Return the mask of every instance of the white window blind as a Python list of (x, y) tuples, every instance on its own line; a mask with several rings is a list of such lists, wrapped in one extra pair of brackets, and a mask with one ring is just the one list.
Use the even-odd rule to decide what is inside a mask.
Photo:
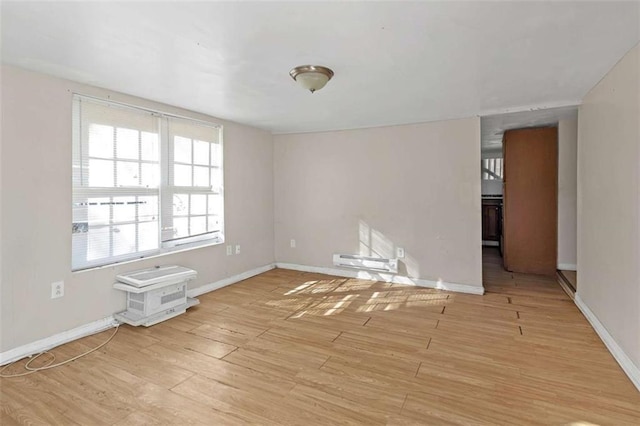
[(73, 150), (73, 187), (72, 270), (78, 270), (158, 254), (184, 244), (199, 245), (223, 242), (223, 187), (221, 127), (214, 125), (76, 95), (74, 99), (73, 124), (74, 133)]

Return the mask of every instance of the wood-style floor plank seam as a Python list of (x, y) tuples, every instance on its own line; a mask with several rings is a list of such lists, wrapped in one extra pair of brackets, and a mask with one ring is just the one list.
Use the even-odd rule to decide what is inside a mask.
[[(61, 368), (45, 371), (20, 379), (2, 379), (0, 392), (1, 424), (214, 424), (229, 425), (252, 424), (559, 424), (578, 423), (640, 425), (640, 396), (581, 313), (553, 278), (504, 272), (497, 250), (484, 251), (484, 296), (453, 293), (439, 290), (276, 269), (199, 297), (201, 304), (182, 315), (149, 328), (122, 327), (116, 337), (103, 349)], [(54, 349), (60, 360), (94, 347), (104, 339), (104, 333), (73, 342)]]

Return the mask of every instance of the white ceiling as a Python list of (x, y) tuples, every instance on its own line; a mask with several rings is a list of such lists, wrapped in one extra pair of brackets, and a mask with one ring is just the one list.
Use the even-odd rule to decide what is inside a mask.
[(578, 110), (577, 106), (561, 107), (537, 110), (529, 110), (503, 114), (483, 116), (481, 119), (481, 146), (483, 150), (494, 150), (502, 148), (502, 138), (505, 130), (524, 128), (552, 126), (556, 126), (560, 120), (577, 119)]
[[(577, 104), (593, 85), (639, 40), (640, 10), (638, 2), (381, 2), (13, 2), (2, 1), (2, 62), (146, 98), (282, 133), (366, 127), (419, 122), (504, 112), (514, 108)], [(313, 95), (297, 87), (287, 73), (292, 67), (306, 63), (330, 66), (337, 74), (325, 88)]]

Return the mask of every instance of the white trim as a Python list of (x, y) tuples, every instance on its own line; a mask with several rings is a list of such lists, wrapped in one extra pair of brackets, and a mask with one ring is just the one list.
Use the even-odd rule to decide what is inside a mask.
[(578, 294), (576, 294), (574, 302), (592, 326), (610, 352), (634, 385), (640, 392), (640, 368), (636, 366), (614, 339), (597, 317), (584, 302)]
[(577, 271), (577, 265), (575, 264), (568, 264), (560, 263), (557, 265), (557, 269), (560, 270), (573, 271)]
[(480, 295), (484, 294), (484, 288), (480, 286), (474, 286), (465, 284), (451, 283), (440, 281), (435, 281), (382, 273), (367, 271), (346, 270), (334, 268), (310, 266), (278, 262), (274, 265), (279, 268), (300, 271), (332, 275), (350, 278), (355, 278), (378, 281), (432, 288), (448, 291)]
[(482, 240), (482, 245), (485, 246), (492, 246), (499, 247), (499, 243), (498, 241), (494, 241)]
[(565, 292), (570, 298), (571, 300), (575, 301), (575, 293), (573, 289), (564, 281), (564, 279), (557, 274), (557, 281), (558, 283)]
[(68, 342), (90, 335), (97, 333), (116, 326), (118, 322), (112, 316), (105, 318), (56, 334), (52, 336), (35, 341), (0, 353), (0, 365), (4, 365), (34, 354), (40, 353)]
[(198, 296), (221, 288), (238, 282), (268, 271), (275, 268), (275, 264), (268, 264), (227, 278), (191, 289), (187, 290), (187, 296), (193, 298)]
[[(103, 331), (109, 328), (116, 326), (119, 322), (112, 316), (105, 318), (45, 338), (0, 353), (0, 366), (23, 358), (31, 355), (39, 353), (80, 338)], [(188, 297), (194, 297), (235, 283), (275, 268), (275, 264), (269, 264), (221, 280), (213, 283), (204, 285), (187, 291)]]

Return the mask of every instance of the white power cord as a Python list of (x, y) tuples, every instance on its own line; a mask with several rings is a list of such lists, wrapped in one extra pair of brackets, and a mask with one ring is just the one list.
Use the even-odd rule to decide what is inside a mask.
[[(27, 371), (22, 373), (10, 374), (4, 374), (5, 370), (20, 360), (15, 361), (3, 367), (0, 371), (0, 378), (8, 378), (25, 376), (40, 371), (50, 369), (67, 364), (98, 350), (110, 342), (118, 332), (120, 324), (117, 324), (113, 333), (106, 341), (98, 346), (72, 358), (55, 364), (51, 364), (55, 361), (55, 355), (48, 351), (44, 351), (32, 357), (24, 366)], [(29, 365), (41, 356), (46, 354), (52, 357), (44, 366), (34, 368)]]

